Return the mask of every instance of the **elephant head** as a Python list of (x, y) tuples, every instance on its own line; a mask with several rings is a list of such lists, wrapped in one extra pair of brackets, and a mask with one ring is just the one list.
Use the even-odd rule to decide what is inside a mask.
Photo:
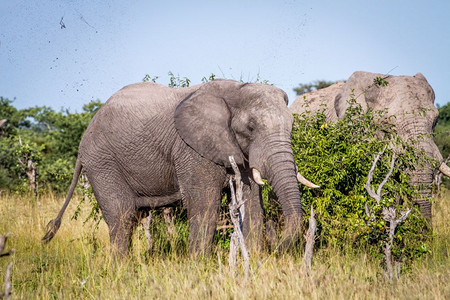
[[(272, 86), (252, 83), (244, 84), (229, 80), (216, 80), (204, 85), (190, 95), (177, 106), (175, 113), (175, 126), (182, 139), (192, 148), (202, 156), (220, 165), (229, 168), (230, 164), (228, 157), (233, 155), (238, 165), (244, 168), (251, 168), (254, 182), (262, 184), (261, 176), (266, 178), (273, 187), (281, 202), (284, 216), (286, 221), (284, 236), (287, 240), (297, 239), (302, 217), (300, 196), (296, 176), (296, 170), (290, 138), (293, 122), (293, 118), (287, 107), (288, 99), (286, 94), (281, 90)], [(313, 186), (309, 181), (304, 182)]]
[[(375, 77), (384, 77), (384, 75), (365, 72), (354, 72), (334, 99), (334, 106), (338, 118), (342, 119), (348, 106), (348, 100), (352, 94), (356, 97), (356, 101), (365, 109), (380, 110), (388, 109), (387, 116), (394, 125), (398, 133), (404, 140), (415, 139), (420, 141), (418, 147), (424, 151), (427, 155), (439, 161), (441, 170), (445, 175), (450, 176), (450, 169), (443, 161), (442, 156), (439, 151), (431, 136), (439, 112), (434, 105), (435, 94), (432, 88), (422, 74), (418, 73), (414, 76), (387, 76), (388, 85), (384, 87), (379, 87), (373, 84)], [(424, 184), (426, 188), (421, 192), (424, 197), (430, 197), (434, 171), (430, 165), (423, 167), (418, 166), (411, 173), (412, 185)], [(431, 221), (431, 203), (422, 198), (414, 200), (419, 204), (422, 214)]]

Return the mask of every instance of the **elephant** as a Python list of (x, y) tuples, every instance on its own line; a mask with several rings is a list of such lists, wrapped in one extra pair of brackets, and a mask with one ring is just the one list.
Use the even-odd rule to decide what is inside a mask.
[(74, 191), (81, 171), (85, 173), (91, 185), (104, 219), (109, 227), (111, 249), (116, 256), (128, 255), (133, 231), (138, 222), (139, 214), (151, 209), (170, 205), (181, 200), (187, 211), (190, 231), (189, 242), (190, 255), (207, 255), (210, 250), (217, 222), (222, 190), (226, 187), (229, 176), (233, 173), (229, 159), (232, 154), (240, 169), (243, 180), (245, 207), (248, 213), (243, 225), (243, 231), (247, 240), (254, 241), (257, 248), (262, 234), (263, 211), (260, 194), (263, 177), (267, 179), (280, 199), (285, 222), (281, 243), (286, 246), (299, 237), (302, 214), (298, 180), (309, 186), (316, 187), (297, 172), (290, 140), (293, 118), (287, 107), (288, 98), (285, 92), (273, 86), (255, 83), (241, 83), (233, 80), (217, 79), (210, 82), (184, 88), (170, 88), (154, 83), (139, 83), (126, 86), (114, 94), (96, 114), (87, 128), (80, 143), (78, 156), (71, 185), (66, 199), (56, 219), (50, 221), (44, 242), (50, 241), (60, 226), (62, 217)]
[[(416, 139), (420, 141), (418, 148), (424, 151), (429, 156), (437, 160), (440, 164), (439, 170), (446, 176), (450, 176), (450, 169), (445, 163), (431, 135), (439, 112), (434, 105), (435, 95), (433, 90), (423, 75), (419, 73), (413, 76), (388, 76), (369, 72), (357, 71), (352, 74), (346, 82), (338, 82), (327, 88), (307, 93), (298, 97), (290, 107), (291, 112), (301, 114), (307, 110), (315, 113), (323, 110), (323, 104), (327, 104), (324, 112), (328, 121), (333, 122), (343, 118), (349, 104), (347, 100), (353, 95), (364, 111), (373, 110), (383, 110), (387, 108), (387, 118), (395, 127), (399, 136), (405, 140)], [(431, 223), (431, 204), (426, 198), (432, 197), (432, 184), (435, 170), (430, 165), (423, 167), (417, 165), (415, 169), (411, 171), (411, 184), (416, 186), (423, 184), (425, 187), (414, 201), (418, 204), (422, 214)], [(376, 77), (384, 78), (388, 82), (388, 86), (380, 87), (373, 84)]]

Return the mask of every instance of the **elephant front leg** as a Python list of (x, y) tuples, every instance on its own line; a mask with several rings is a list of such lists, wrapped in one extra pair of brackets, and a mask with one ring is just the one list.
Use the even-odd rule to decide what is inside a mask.
[(189, 193), (185, 199), (187, 206), (190, 230), (189, 241), (189, 252), (191, 256), (208, 256), (211, 252), (211, 246), (213, 242), (214, 235), (217, 225), (220, 203), (220, 198), (221, 194), (219, 189), (209, 188), (200, 193), (195, 193), (195, 196)]
[(245, 202), (245, 214), (243, 222), (243, 232), (246, 244), (248, 249), (252, 252), (259, 252), (262, 250), (263, 240), (263, 206), (261, 194), (261, 189), (259, 185), (255, 183), (252, 179), (244, 180), (243, 193), (243, 198)]

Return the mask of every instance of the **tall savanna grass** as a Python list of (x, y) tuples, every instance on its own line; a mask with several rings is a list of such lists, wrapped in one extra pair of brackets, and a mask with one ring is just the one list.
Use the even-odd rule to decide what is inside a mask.
[(344, 252), (332, 248), (318, 249), (314, 257), (312, 274), (307, 276), (303, 268), (302, 256), (298, 254), (273, 255), (267, 253), (252, 257), (251, 263), (253, 272), (248, 280), (243, 279), (242, 273), (234, 274), (227, 269), (227, 251), (217, 245), (210, 258), (190, 259), (187, 253), (187, 245), (178, 241), (185, 240), (184, 226), (173, 235), (170, 251), (156, 251), (150, 256), (147, 251), (147, 242), (140, 227), (135, 234), (130, 258), (118, 263), (112, 260), (109, 251), (109, 238), (106, 226), (102, 220), (98, 229), (91, 223), (82, 224), (91, 209), (85, 204), (77, 221), (70, 218), (76, 207), (77, 198), (73, 199), (57, 235), (49, 245), (42, 245), (40, 240), (45, 231), (45, 227), (49, 220), (55, 217), (63, 202), (63, 198), (50, 194), (35, 200), (31, 197), (23, 197), (6, 193), (0, 194), (0, 233), (12, 232), (6, 249), (15, 248), (16, 252), (13, 256), (0, 259), (0, 283), (2, 283), (9, 261), (14, 263), (12, 272), (13, 298), (20, 299), (93, 299), (212, 298), (227, 299), (270, 298), (357, 299), (450, 299), (450, 263), (449, 259), (450, 231), (448, 220), (450, 213), (450, 191), (444, 191), (444, 195), (435, 201), (433, 222), (434, 236), (429, 247), (431, 252), (412, 264), (395, 280), (391, 282), (385, 279), (381, 261), (357, 250)]

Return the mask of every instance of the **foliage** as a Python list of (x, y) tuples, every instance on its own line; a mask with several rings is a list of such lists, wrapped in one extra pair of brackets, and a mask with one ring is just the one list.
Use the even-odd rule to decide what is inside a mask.
[[(447, 160), (448, 165), (450, 162), (450, 101), (447, 104), (441, 107), (438, 107), (439, 113), (437, 124), (434, 130), (434, 140), (440, 151), (443, 156), (444, 160)], [(445, 186), (450, 190), (450, 178), (443, 176), (442, 181)]]
[[(355, 99), (350, 99), (345, 118), (334, 124), (328, 124), (323, 112), (315, 115), (305, 112), (300, 116), (296, 115), (292, 135), (292, 142), (295, 159), (301, 173), (313, 182), (321, 185), (320, 190), (313, 190), (300, 186), (304, 211), (308, 212), (312, 204), (318, 215), (318, 243), (322, 245), (330, 244), (344, 249), (348, 247), (365, 248), (377, 255), (382, 253), (382, 246), (387, 237), (385, 229), (387, 225), (381, 215), (382, 207), (395, 206), (399, 212), (408, 208), (415, 207), (405, 223), (400, 224), (396, 235), (393, 253), (397, 260), (417, 257), (428, 251), (426, 245), (428, 239), (426, 222), (410, 200), (418, 191), (408, 184), (408, 170), (412, 170), (417, 161), (426, 155), (398, 137), (393, 126), (386, 121), (385, 111), (369, 111), (365, 114)], [(397, 156), (394, 171), (384, 188), (384, 195), (380, 205), (376, 205), (374, 200), (369, 197), (365, 188), (367, 177), (375, 155), (387, 147), (374, 172), (373, 185), (379, 185), (388, 172), (391, 158), (394, 151)], [(375, 219), (369, 219), (365, 212), (365, 205), (374, 207)], [(423, 163), (431, 160), (423, 159)]]
[(445, 105), (439, 108), (439, 114), (436, 127), (435, 128), (435, 137), (434, 139), (441, 153), (445, 159), (450, 156), (450, 102)]
[(67, 110), (55, 111), (51, 108), (43, 106), (19, 110), (12, 105), (12, 101), (4, 98), (0, 98), (0, 116), (8, 120), (5, 126), (0, 131), (0, 189), (6, 189), (18, 191), (26, 191), (27, 183), (23, 161), (31, 158), (37, 170), (37, 180), (39, 185), (60, 192), (65, 192), (69, 184), (78, 152), (78, 146), (82, 136), (91, 119), (102, 105), (101, 101), (93, 101), (83, 106), (82, 113), (72, 113)]
[(335, 81), (318, 80), (308, 83), (302, 83), (297, 87), (296, 87), (292, 89), (296, 92), (297, 96), (316, 90), (322, 89), (332, 85), (333, 84), (337, 82)]

